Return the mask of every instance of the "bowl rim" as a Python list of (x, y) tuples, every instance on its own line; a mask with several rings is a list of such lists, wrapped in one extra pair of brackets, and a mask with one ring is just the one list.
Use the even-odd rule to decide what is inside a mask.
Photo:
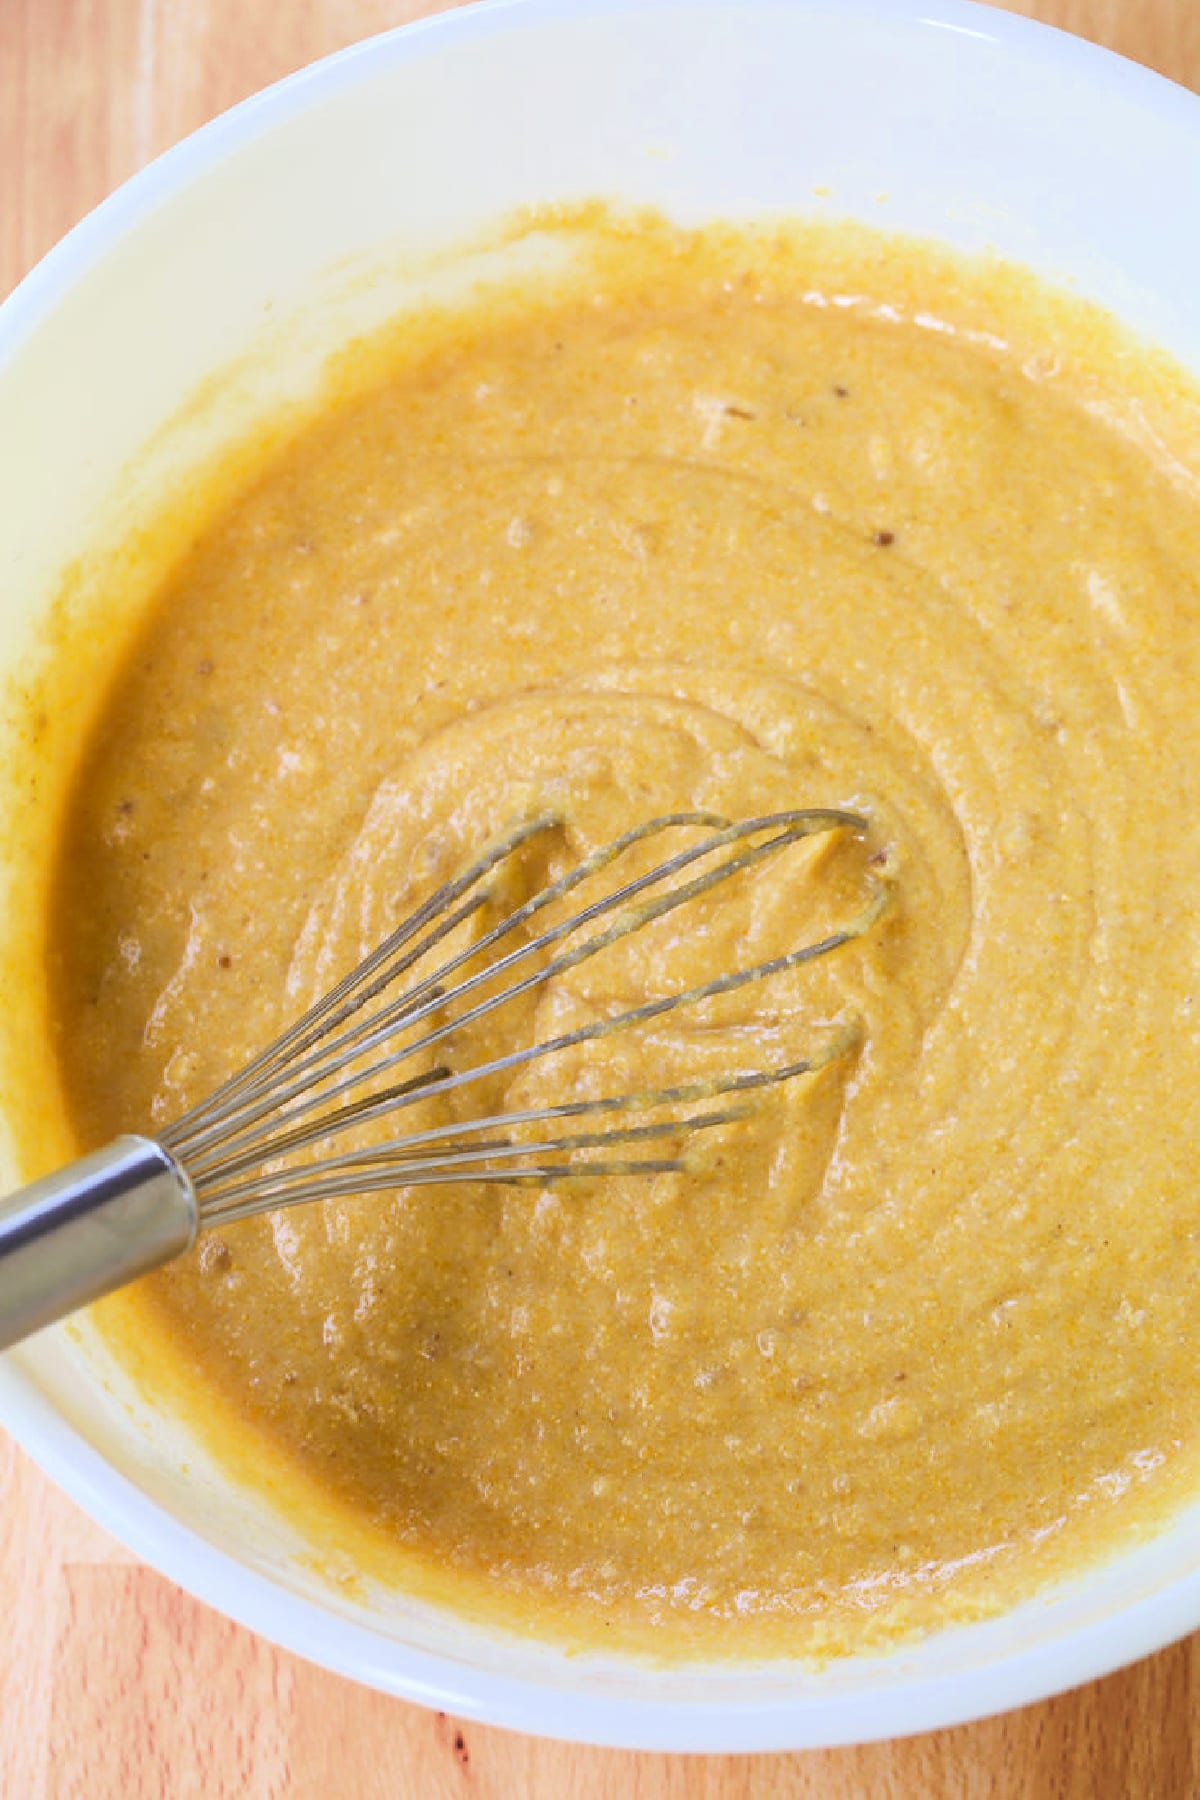
[[(145, 164), (93, 207), (50, 248), (0, 302), (0, 367), (15, 353), (46, 310), (105, 253), (115, 239), (168, 200), (186, 184), (267, 129), (354, 82), (366, 65), (382, 66), (420, 56), (429, 40), (435, 45), (503, 30), (514, 19), (519, 25), (574, 16), (637, 14), (648, 0), (468, 0), (449, 11), (426, 16), (367, 37), (293, 71), (212, 117)], [(759, 10), (857, 13), (954, 33), (1007, 49), (1035, 51), (1104, 85), (1131, 90), (1200, 132), (1196, 94), (1161, 73), (1069, 32), (976, 0), (751, 0)], [(649, 0), (658, 12), (729, 11), (737, 0)]]
[[(562, 1688), (481, 1669), (460, 1656), (405, 1646), (297, 1596), (210, 1544), (144, 1493), (77, 1433), (22, 1370), (18, 1357), (0, 1356), (0, 1425), (72, 1500), (142, 1561), (192, 1595), (279, 1646), (332, 1671), (391, 1694), (465, 1719), (588, 1744), (654, 1751), (776, 1751), (848, 1745), (944, 1728), (1043, 1700), (1160, 1649), (1200, 1625), (1200, 1570), (1143, 1596), (1099, 1623), (953, 1675), (903, 1677), (886, 1688), (814, 1698), (740, 1698), (715, 1704), (669, 1696), (641, 1698)], [(201, 176), (267, 131), (373, 73), (459, 41), (571, 17), (636, 14), (648, 0), (476, 0), (469, 4), (367, 37), (286, 76), (218, 115), (159, 155), (106, 197), (49, 250), (0, 305), (0, 369), (14, 357), (45, 315), (122, 237)], [(1192, 130), (1200, 151), (1200, 99), (1169, 78), (1065, 31), (970, 0), (752, 0), (756, 10), (852, 14), (965, 35), (1139, 99)], [(744, 0), (651, 0), (658, 12), (736, 11)]]

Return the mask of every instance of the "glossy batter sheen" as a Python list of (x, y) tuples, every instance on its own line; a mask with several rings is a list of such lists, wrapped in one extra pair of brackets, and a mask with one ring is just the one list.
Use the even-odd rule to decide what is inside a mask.
[[(84, 761), (62, 840), (52, 964), (63, 1077), (82, 1141), (171, 1116), (233, 1070), (500, 825), (550, 803), (567, 823), (520, 877), (531, 880), (653, 812), (854, 804), (871, 813), (871, 839), (791, 852), (718, 908), (588, 967), (506, 1025), (524, 1040), (799, 941), (860, 907), (881, 848), (898, 871), (894, 905), (867, 939), (690, 1027), (675, 1024), (518, 1077), (507, 1105), (792, 1057), (857, 1018), (861, 1047), (712, 1138), (695, 1172), (543, 1191), (462, 1187), (299, 1210), (233, 1228), (138, 1294), (142, 1341), (200, 1371), (218, 1438), (223, 1407), (260, 1435), (274, 1480), (328, 1495), (390, 1550), (396, 1580), (455, 1581), (455, 1604), (556, 1635), (673, 1655), (848, 1651), (1004, 1605), (1139, 1534), (1189, 1490), (1200, 1445), (1200, 826), (1200, 453), (1193, 397), (1081, 308), (1045, 300), (1010, 271), (958, 267), (885, 239), (831, 233), (681, 236), (650, 223), (596, 234), (578, 282), (470, 312), (407, 358), (401, 332), (368, 391), (329, 404), (172, 570)], [(504, 1015), (472, 1047), (499, 1048)]]

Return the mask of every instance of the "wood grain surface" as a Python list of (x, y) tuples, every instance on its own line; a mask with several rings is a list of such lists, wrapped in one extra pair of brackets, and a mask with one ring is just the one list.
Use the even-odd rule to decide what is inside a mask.
[[(682, 1800), (773, 1800), (778, 1797), (980, 1800), (1175, 1800), (1200, 1795), (1200, 1636), (1075, 1694), (994, 1721), (857, 1750), (750, 1758), (687, 1758), (587, 1750), (463, 1724), (377, 1695), (304, 1664), (229, 1623), (139, 1564), (68, 1503), (16, 1448), (0, 1435), (0, 1800), (200, 1800), (430, 1800), (472, 1794), (492, 1800)], [(0, 0), (0, 297), (72, 223), (140, 165), (219, 111), (299, 65), (374, 32), (449, 6), (410, 0)], [(1010, 8), (1087, 35), (1200, 90), (1200, 0), (1019, 0)]]

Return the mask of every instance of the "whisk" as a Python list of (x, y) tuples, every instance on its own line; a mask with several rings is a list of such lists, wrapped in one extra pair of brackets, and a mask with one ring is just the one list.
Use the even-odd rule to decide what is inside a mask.
[[(454, 1066), (454, 1049), (472, 1025), (802, 839), (837, 832), (865, 835), (869, 822), (854, 811), (818, 808), (779, 812), (732, 824), (707, 812), (680, 812), (643, 822), (585, 858), (456, 950), (447, 940), (491, 906), (523, 846), (563, 825), (549, 811), (516, 823), (427, 899), (349, 974), (246, 1067), (154, 1136), (128, 1135), (0, 1201), (0, 1349), (188, 1250), (201, 1232), (259, 1213), (309, 1202), (469, 1181), (543, 1184), (684, 1170), (693, 1134), (746, 1117), (753, 1092), (816, 1072), (855, 1047), (860, 1027), (844, 1021), (802, 1060), (671, 1085), (472, 1116), (363, 1143), (362, 1128), (382, 1121), (387, 1129), (418, 1104), (509, 1075), (528, 1064), (639, 1026), (828, 955), (869, 930), (888, 905), (892, 877), (886, 858), (872, 868), (865, 904), (847, 924), (754, 966), (716, 971), (698, 986), (659, 995), (469, 1067)], [(682, 828), (703, 833), (648, 870), (560, 916), (567, 897), (641, 843)]]

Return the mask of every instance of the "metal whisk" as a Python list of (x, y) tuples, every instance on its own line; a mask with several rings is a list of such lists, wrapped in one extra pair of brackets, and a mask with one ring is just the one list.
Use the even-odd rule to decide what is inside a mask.
[[(752, 1092), (817, 1071), (855, 1046), (859, 1027), (844, 1023), (801, 1060), (668, 1086), (471, 1116), (372, 1141), (363, 1128), (390, 1124), (409, 1109), (480, 1083), (489, 1084), (542, 1059), (641, 1025), (823, 957), (868, 931), (888, 905), (892, 876), (886, 860), (873, 869), (868, 898), (856, 917), (825, 936), (749, 967), (716, 972), (700, 985), (661, 995), (494, 1058), (456, 1068), (453, 1052), (477, 1022), (577, 967), (610, 946), (805, 838), (837, 832), (866, 833), (866, 818), (837, 808), (781, 812), (733, 824), (707, 813), (680, 813), (648, 820), (592, 854), (455, 950), (446, 940), (492, 905), (521, 848), (563, 822), (547, 813), (515, 825), (413, 912), (383, 943), (248, 1066), (155, 1136), (126, 1136), (0, 1202), (0, 1349), (189, 1249), (203, 1230), (285, 1206), (423, 1186), (471, 1181), (536, 1183), (682, 1170), (692, 1134), (745, 1117)], [(564, 913), (563, 902), (618, 859), (653, 837), (689, 827), (704, 834), (650, 869)]]

